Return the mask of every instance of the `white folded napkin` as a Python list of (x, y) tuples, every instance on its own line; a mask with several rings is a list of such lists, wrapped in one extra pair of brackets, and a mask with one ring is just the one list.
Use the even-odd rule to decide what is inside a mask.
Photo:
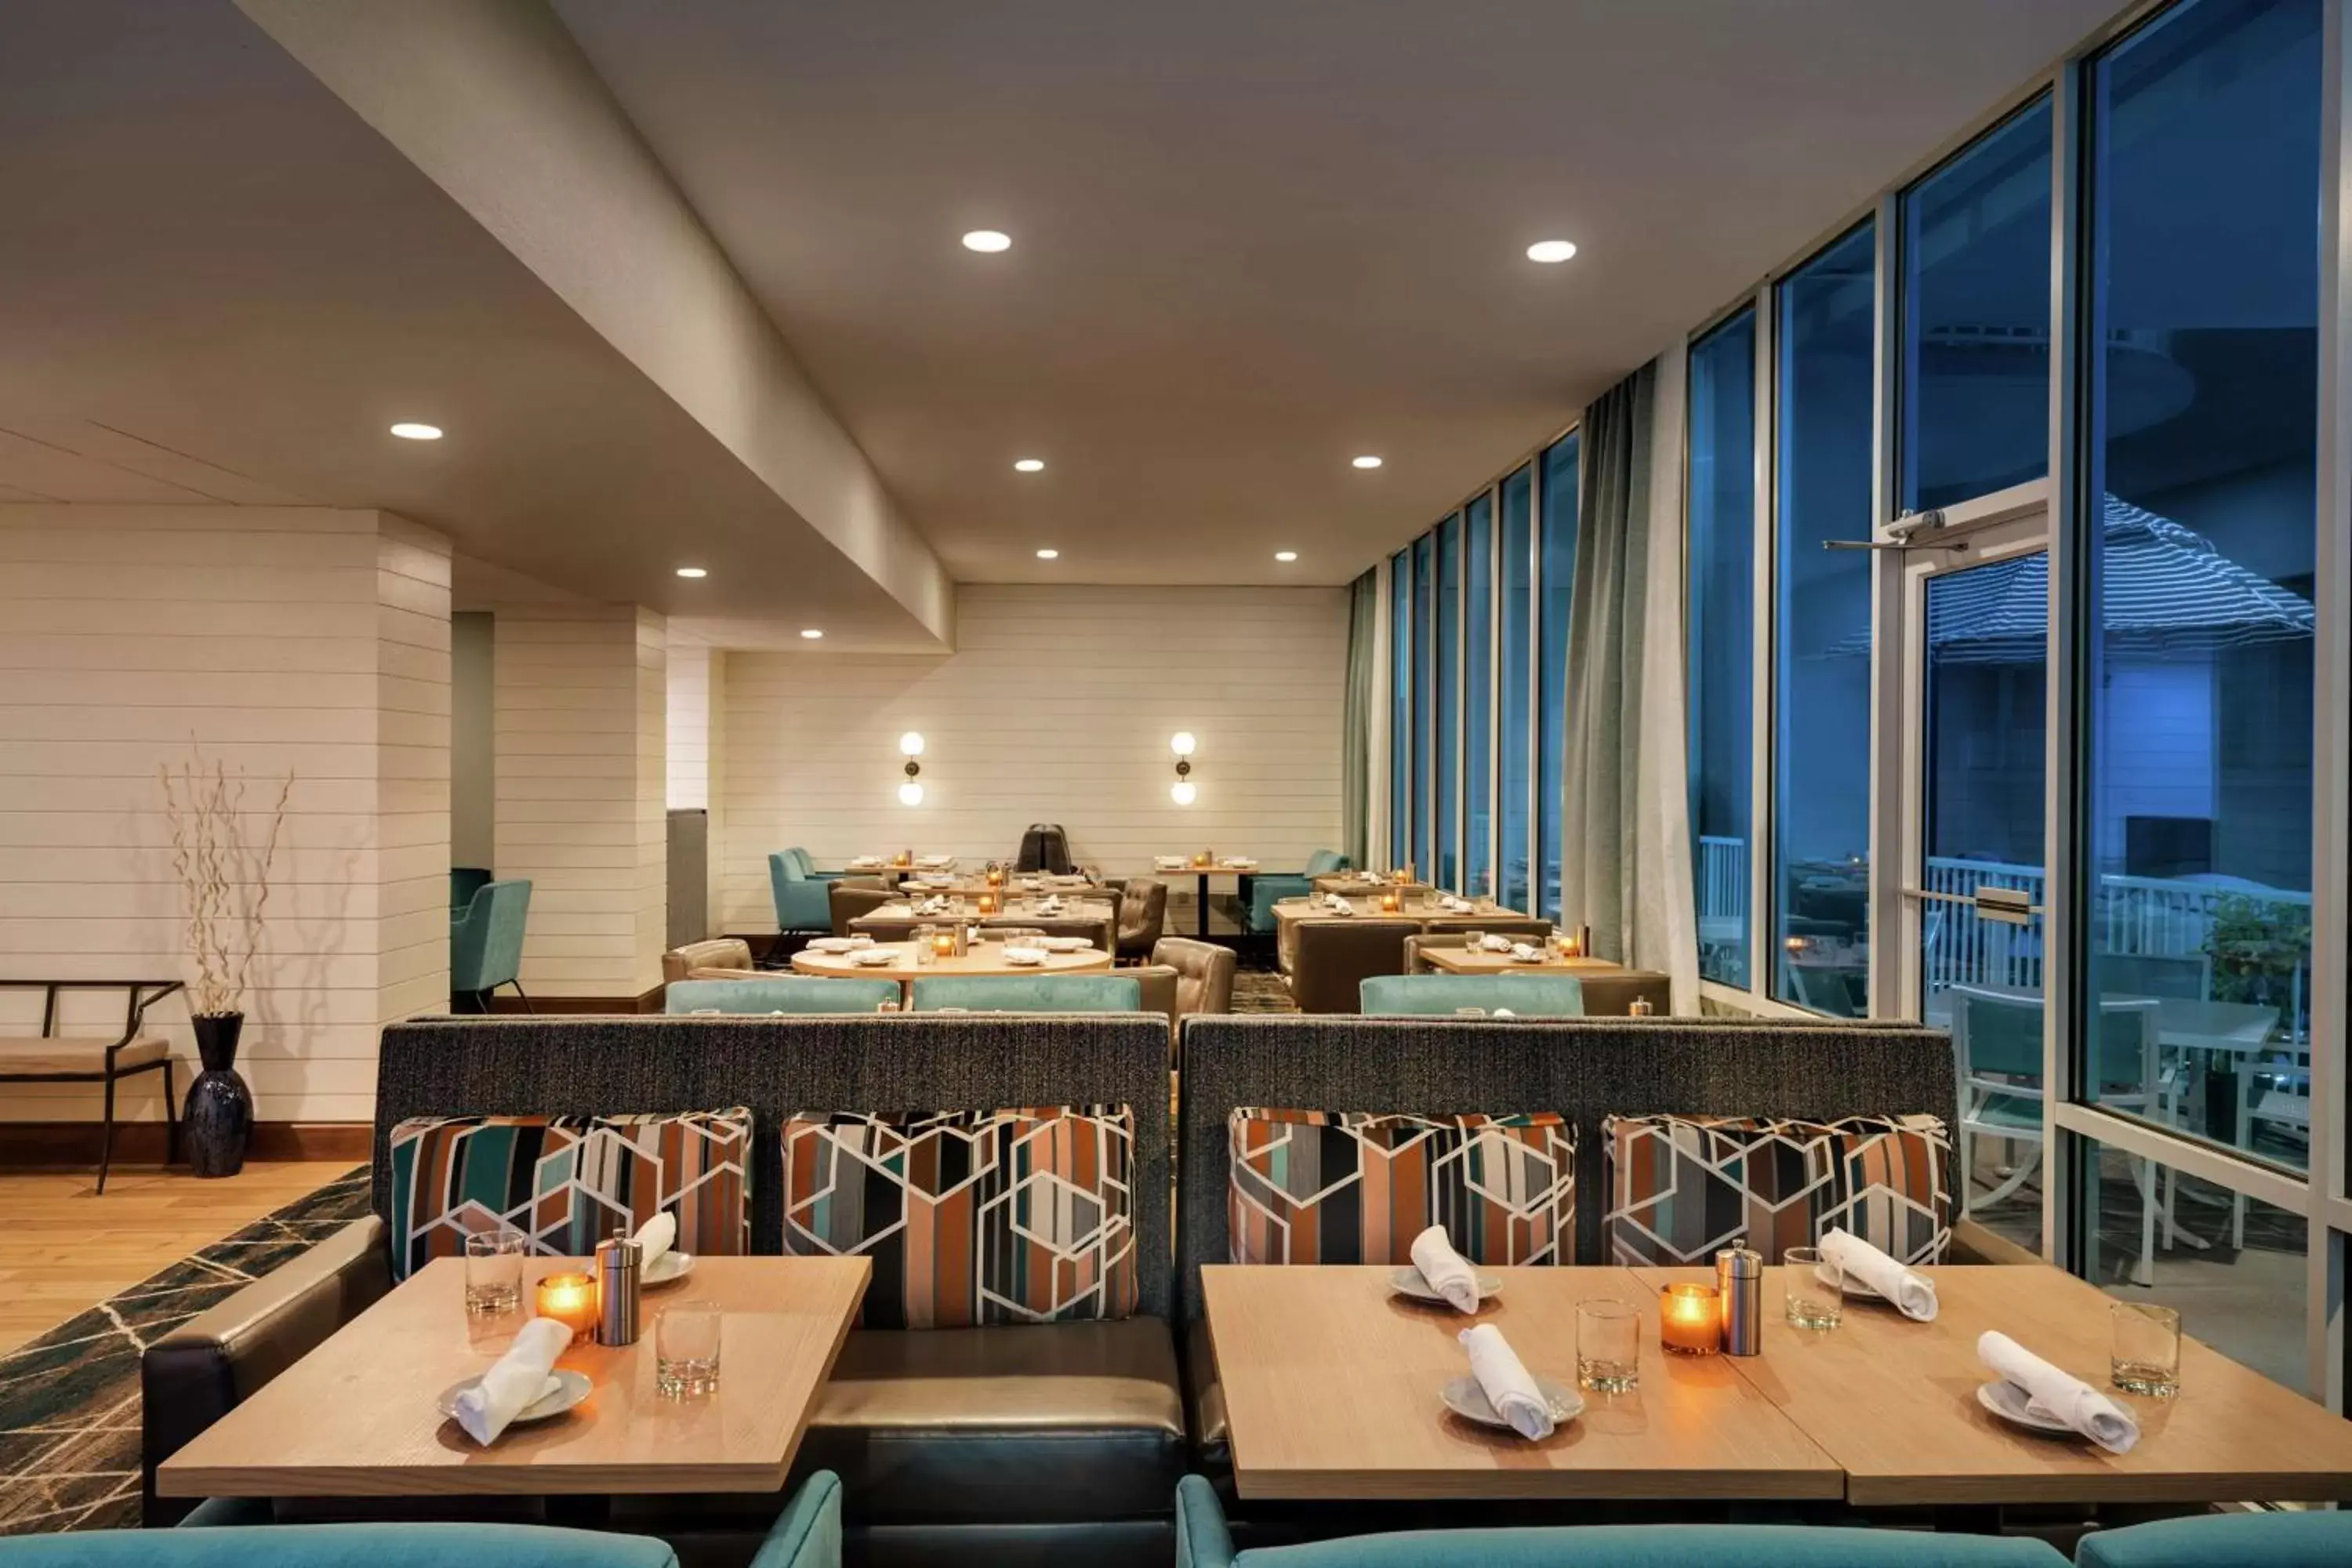
[(1003, 957), (1008, 963), (1024, 966), (1043, 963), (1045, 954), (1045, 949), (1031, 946), (1007, 946), (1003, 951)]
[(1556, 1428), (1553, 1418), (1533, 1379), (1497, 1328), (1489, 1322), (1466, 1329), (1457, 1337), (1467, 1352), (1472, 1372), (1491, 1405), (1522, 1436), (1534, 1441), (1550, 1436)]
[(1512, 939), (1507, 936), (1500, 934), (1488, 934), (1482, 938), (1480, 945), (1483, 950), (1490, 952), (1500, 952), (1512, 951), (1514, 946)]
[(2135, 1447), (2140, 1433), (2132, 1413), (2082, 1381), (2036, 1356), (2002, 1333), (1988, 1331), (1980, 1336), (1977, 1351), (1985, 1366), (2027, 1393), (2030, 1412), (2062, 1423), (2112, 1453), (2124, 1454)]
[(520, 1412), (551, 1390), (553, 1363), (572, 1342), (572, 1331), (564, 1322), (538, 1317), (524, 1325), (505, 1354), (473, 1385), (458, 1393), (453, 1401), (459, 1425), (476, 1443), (487, 1446), (497, 1439)]
[(1475, 1268), (1453, 1247), (1443, 1227), (1433, 1224), (1418, 1235), (1411, 1245), (1411, 1258), (1425, 1281), (1460, 1312), (1475, 1314), (1479, 1305)]
[(1336, 893), (1327, 893), (1325, 897), (1326, 905), (1334, 913), (1345, 915), (1354, 913), (1353, 905), (1342, 895)]
[(1933, 1282), (1916, 1273), (1868, 1241), (1833, 1226), (1820, 1237), (1820, 1250), (1845, 1274), (1885, 1297), (1907, 1317), (1923, 1322), (1935, 1321), (1940, 1306)]
[(1513, 1010), (1507, 1008), (1495, 1008), (1489, 1016), (1496, 1018), (1509, 1018), (1517, 1016)]
[(1517, 942), (1510, 945), (1509, 951), (1512, 957), (1520, 962), (1535, 962), (1542, 956), (1540, 951), (1533, 945), (1526, 942)]
[(638, 1228), (632, 1238), (642, 1250), (639, 1263), (640, 1278), (674, 1247), (677, 1232), (676, 1216), (665, 1210), (656, 1215)]

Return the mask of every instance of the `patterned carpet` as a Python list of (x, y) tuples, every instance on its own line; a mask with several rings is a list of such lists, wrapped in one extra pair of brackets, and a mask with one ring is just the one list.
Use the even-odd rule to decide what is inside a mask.
[(0, 1534), (124, 1527), (140, 1523), (140, 1354), (147, 1343), (281, 1265), (334, 1229), (368, 1213), (368, 1170), (362, 1166), (138, 1284), (0, 1359)]
[(1253, 967), (1245, 962), (1236, 973), (1232, 1007), (1236, 1014), (1291, 1013), (1297, 1010), (1278, 971), (1270, 966), (1262, 968)]

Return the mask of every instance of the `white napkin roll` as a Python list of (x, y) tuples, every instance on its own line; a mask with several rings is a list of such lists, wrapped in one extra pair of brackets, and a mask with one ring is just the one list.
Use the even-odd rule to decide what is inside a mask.
[(1870, 1242), (1834, 1226), (1822, 1236), (1819, 1249), (1846, 1275), (1878, 1292), (1909, 1318), (1924, 1322), (1935, 1321), (1940, 1307), (1933, 1281), (1911, 1270)]
[(1454, 1249), (1442, 1226), (1432, 1225), (1417, 1236), (1410, 1247), (1412, 1260), (1429, 1286), (1459, 1311), (1475, 1314), (1478, 1307), (1478, 1292), (1475, 1268)]
[(1541, 956), (1539, 951), (1532, 945), (1525, 942), (1512, 943), (1509, 950), (1512, 957), (1522, 962), (1530, 962)]
[(1988, 1331), (1979, 1338), (1978, 1355), (1987, 1367), (2027, 1393), (2031, 1412), (2063, 1423), (2111, 1453), (2128, 1453), (2140, 1436), (2137, 1420), (2127, 1410), (2084, 1382), (2041, 1359), (2002, 1333)]
[(1480, 944), (1483, 951), (1500, 952), (1511, 951), (1514, 944), (1509, 937), (1499, 934), (1487, 934), (1482, 938)]
[(676, 1217), (666, 1210), (658, 1213), (638, 1228), (632, 1238), (640, 1247), (640, 1277), (674, 1247), (677, 1232)]
[(1550, 1436), (1555, 1429), (1555, 1422), (1531, 1375), (1496, 1327), (1488, 1322), (1464, 1330), (1458, 1337), (1467, 1352), (1472, 1371), (1493, 1408), (1522, 1436), (1534, 1441)]
[(571, 1342), (572, 1331), (566, 1324), (551, 1319), (537, 1318), (523, 1325), (507, 1352), (474, 1385), (460, 1392), (454, 1399), (457, 1421), (475, 1442), (487, 1446), (497, 1439), (520, 1412), (549, 1392), (554, 1363)]

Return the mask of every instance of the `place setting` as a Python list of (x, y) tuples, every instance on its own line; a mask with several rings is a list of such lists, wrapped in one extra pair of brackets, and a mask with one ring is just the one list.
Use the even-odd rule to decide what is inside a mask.
[[(1530, 1373), (1496, 1324), (1478, 1322), (1456, 1335), (1470, 1366), (1467, 1374), (1447, 1379), (1437, 1391), (1438, 1401), (1450, 1414), (1483, 1427), (1513, 1433), (1530, 1441), (1542, 1441), (1581, 1412), (1585, 1403), (1576, 1389)], [(1418, 1304), (1475, 1316), (1503, 1290), (1502, 1276), (1477, 1268), (1454, 1247), (1442, 1226), (1424, 1227), (1411, 1245), (1412, 1264), (1396, 1267), (1388, 1277), (1393, 1295)]]

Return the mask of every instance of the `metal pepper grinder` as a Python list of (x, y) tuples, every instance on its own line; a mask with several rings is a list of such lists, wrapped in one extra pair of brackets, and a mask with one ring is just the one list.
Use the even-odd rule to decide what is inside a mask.
[(595, 1268), (598, 1289), (597, 1343), (608, 1346), (625, 1346), (635, 1342), (640, 1336), (641, 1276), (642, 1247), (632, 1239), (614, 1236), (599, 1242), (595, 1253)]
[(1716, 1255), (1718, 1297), (1722, 1317), (1722, 1344), (1725, 1353), (1737, 1356), (1754, 1356), (1761, 1353), (1763, 1256), (1746, 1246), (1744, 1237)]

